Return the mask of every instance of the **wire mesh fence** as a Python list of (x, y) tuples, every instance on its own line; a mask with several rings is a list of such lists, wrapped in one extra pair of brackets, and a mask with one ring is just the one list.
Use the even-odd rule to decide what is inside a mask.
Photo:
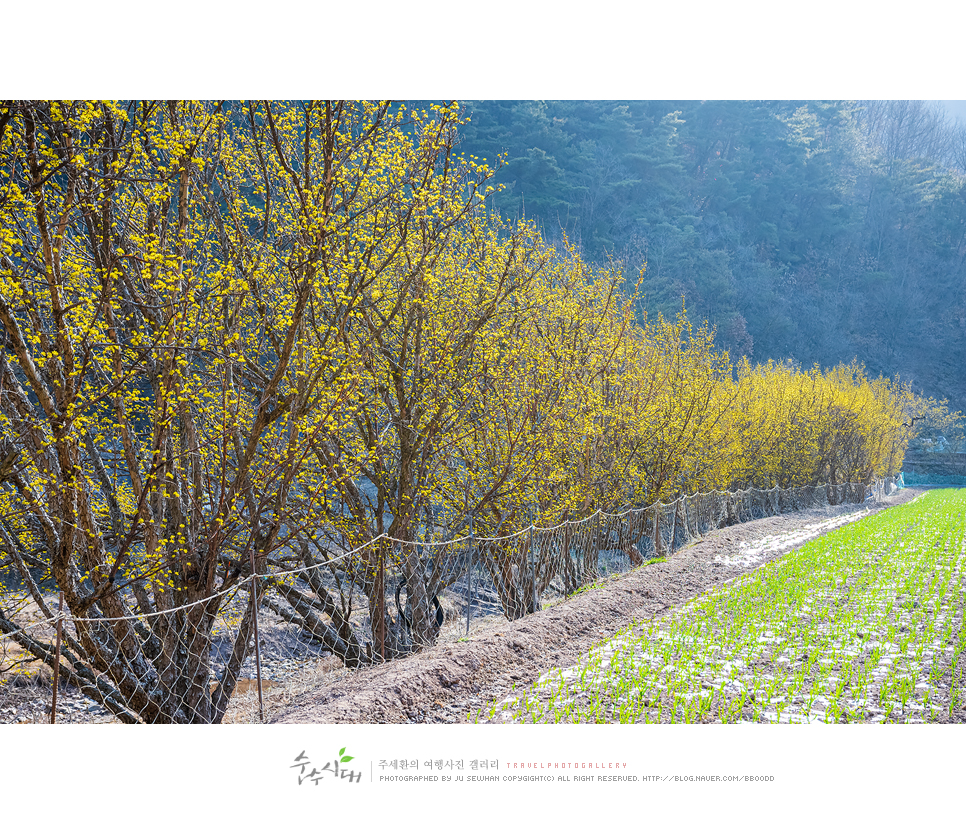
[(548, 527), (533, 526), (503, 537), (468, 536), (447, 541), (378, 539), (352, 551), (301, 547), (302, 568), (256, 573), (230, 590), (191, 604), (125, 617), (73, 617), (61, 611), (55, 600), (6, 592), (0, 613), (0, 722), (62, 722), (193, 723), (254, 722), (331, 674), (403, 656), (441, 641), (454, 641), (488, 625), (534, 613), (588, 585), (664, 556), (716, 528), (807, 508), (882, 499), (896, 488), (894, 478), (868, 485), (860, 484), (706, 493), (681, 497), (675, 502), (594, 515)]

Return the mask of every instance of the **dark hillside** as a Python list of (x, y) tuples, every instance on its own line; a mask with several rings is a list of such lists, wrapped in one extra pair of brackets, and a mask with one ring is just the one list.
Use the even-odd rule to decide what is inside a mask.
[(494, 203), (502, 214), (534, 218), (550, 238), (566, 233), (590, 260), (624, 259), (632, 276), (646, 260), (646, 311), (676, 314), (684, 297), (690, 316), (714, 323), (720, 346), (758, 361), (789, 358), (803, 364), (830, 365), (859, 358), (872, 374), (899, 375), (919, 392), (949, 400), (954, 409), (966, 409), (966, 131), (928, 102), (746, 101), (496, 101), (464, 103), (472, 119), (463, 129), (463, 151), (494, 161), (503, 152), (507, 159), (496, 180), (506, 187)]

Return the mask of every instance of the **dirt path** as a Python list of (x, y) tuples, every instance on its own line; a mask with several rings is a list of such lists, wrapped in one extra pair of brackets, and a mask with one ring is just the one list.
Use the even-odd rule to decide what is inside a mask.
[(554, 666), (570, 666), (595, 645), (611, 637), (635, 621), (651, 619), (694, 598), (710, 588), (760, 566), (843, 523), (910, 500), (925, 491), (909, 487), (894, 494), (875, 507), (848, 505), (784, 514), (714, 531), (679, 551), (667, 561), (650, 564), (586, 590), (553, 607), (513, 622), (505, 622), (474, 634), (464, 641), (440, 645), (405, 660), (342, 674), (330, 682), (297, 695), (269, 719), (276, 723), (466, 723), (480, 708), (504, 697), (516, 686), (528, 685)]

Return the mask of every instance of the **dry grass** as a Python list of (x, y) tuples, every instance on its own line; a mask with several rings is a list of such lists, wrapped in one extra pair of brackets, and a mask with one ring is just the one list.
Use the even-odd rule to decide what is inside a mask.
[[(314, 665), (307, 666), (303, 671), (282, 681), (262, 681), (262, 708), (267, 722), (272, 714), (287, 708), (296, 697), (309, 690), (330, 684), (351, 673), (336, 657), (328, 657), (316, 661)], [(222, 723), (260, 723), (258, 690), (256, 680), (245, 680), (239, 682)]]

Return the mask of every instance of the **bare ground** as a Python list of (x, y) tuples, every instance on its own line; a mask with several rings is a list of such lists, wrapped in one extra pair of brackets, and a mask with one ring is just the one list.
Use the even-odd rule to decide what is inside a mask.
[[(713, 587), (771, 561), (806, 541), (832, 529), (834, 523), (858, 518), (917, 497), (924, 490), (907, 487), (875, 506), (845, 505), (784, 514), (713, 531), (668, 558), (599, 583), (543, 611), (512, 623), (499, 616), (474, 620), (470, 637), (458, 619), (445, 624), (438, 645), (407, 659), (354, 671), (346, 670), (335, 657), (319, 661), (293, 675), (286, 670), (263, 680), (264, 720), (270, 723), (467, 723), (484, 707), (507, 697), (514, 686), (530, 685), (551, 668), (571, 666), (593, 647), (636, 622), (660, 616)], [(48, 723), (52, 691), (49, 668), (42, 667), (0, 688), (0, 723)], [(60, 685), (58, 723), (117, 723), (110, 713), (69, 685)], [(242, 679), (226, 715), (225, 723), (257, 723), (261, 719), (255, 681)]]
[[(513, 622), (502, 621), (455, 642), (443, 642), (407, 659), (350, 672), (332, 671), (315, 679), (313, 686), (298, 693), (291, 688), (273, 699), (265, 720), (275, 723), (467, 723), (483, 707), (506, 697), (514, 686), (530, 685), (551, 668), (574, 665), (589, 649), (635, 623), (657, 617), (722, 583), (781, 556), (808, 540), (831, 530), (836, 520), (855, 519), (913, 499), (925, 491), (906, 487), (874, 506), (844, 505), (785, 514), (716, 530), (676, 552), (671, 558), (646, 565), (585, 590), (548, 609)], [(772, 542), (753, 556), (746, 555), (755, 543)]]

